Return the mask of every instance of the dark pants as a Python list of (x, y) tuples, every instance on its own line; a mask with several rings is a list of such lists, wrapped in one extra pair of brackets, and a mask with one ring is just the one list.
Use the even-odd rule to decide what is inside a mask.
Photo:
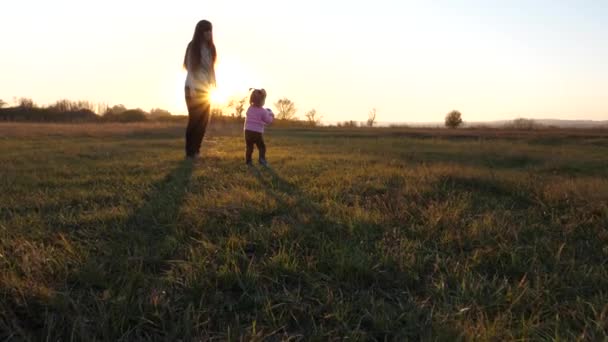
[(254, 145), (256, 145), (258, 149), (259, 153), (259, 160), (265, 160), (266, 147), (263, 138), (263, 134), (255, 131), (245, 130), (246, 154), (246, 162), (249, 163), (251, 162)]
[(202, 142), (210, 116), (211, 108), (207, 93), (198, 90), (193, 98), (191, 95), (188, 86), (185, 89), (185, 97), (189, 115), (187, 128), (186, 131), (186, 155), (189, 157), (194, 157), (199, 153)]

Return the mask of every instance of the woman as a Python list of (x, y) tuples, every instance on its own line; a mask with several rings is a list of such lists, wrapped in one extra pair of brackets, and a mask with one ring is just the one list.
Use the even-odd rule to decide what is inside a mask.
[(188, 125), (186, 132), (186, 157), (193, 159), (198, 157), (201, 145), (206, 129), (209, 120), (211, 108), (209, 92), (216, 84), (214, 67), (217, 57), (216, 49), (213, 41), (212, 30), (212, 25), (209, 21), (201, 20), (196, 26), (193, 37), (187, 47), (184, 59), (184, 67), (187, 71), (187, 76), (185, 86), (185, 97), (189, 115)]

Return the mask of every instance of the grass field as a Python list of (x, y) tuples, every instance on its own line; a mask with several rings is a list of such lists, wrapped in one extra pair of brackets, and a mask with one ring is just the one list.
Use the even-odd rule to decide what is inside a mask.
[(155, 125), (47, 125), (0, 124), (0, 339), (60, 341), (125, 340), (338, 340), (516, 340), (608, 340), (608, 132), (560, 131), (527, 132), (388, 129), (270, 129), (266, 136), (270, 169), (243, 166), (243, 144), (239, 129), (214, 128), (204, 142), (201, 163), (183, 161), (183, 127)]

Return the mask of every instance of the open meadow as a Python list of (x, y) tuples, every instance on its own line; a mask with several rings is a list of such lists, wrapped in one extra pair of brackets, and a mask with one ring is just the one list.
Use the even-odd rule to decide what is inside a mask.
[(357, 340), (608, 340), (608, 131), (554, 130), (527, 131), (384, 128), (269, 128), (265, 136), (271, 168), (244, 166), (242, 128), (212, 124), (198, 163), (183, 160), (183, 124), (86, 124), (80, 125), (0, 124), (0, 340), (92, 341), (97, 340), (332, 340), (346, 338)]

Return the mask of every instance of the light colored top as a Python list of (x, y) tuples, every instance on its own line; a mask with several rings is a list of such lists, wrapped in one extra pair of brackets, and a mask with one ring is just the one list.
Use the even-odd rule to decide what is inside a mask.
[(201, 48), (201, 64), (199, 68), (195, 68), (191, 63), (189, 58), (186, 59), (187, 74), (185, 86), (189, 88), (192, 96), (196, 90), (208, 92), (215, 83), (215, 77), (213, 67), (213, 58), (210, 50), (204, 44)]
[(263, 107), (250, 106), (246, 113), (246, 117), (244, 126), (244, 130), (254, 131), (255, 132), (264, 133), (264, 129), (265, 125), (272, 123), (274, 115), (270, 109), (261, 108)]

